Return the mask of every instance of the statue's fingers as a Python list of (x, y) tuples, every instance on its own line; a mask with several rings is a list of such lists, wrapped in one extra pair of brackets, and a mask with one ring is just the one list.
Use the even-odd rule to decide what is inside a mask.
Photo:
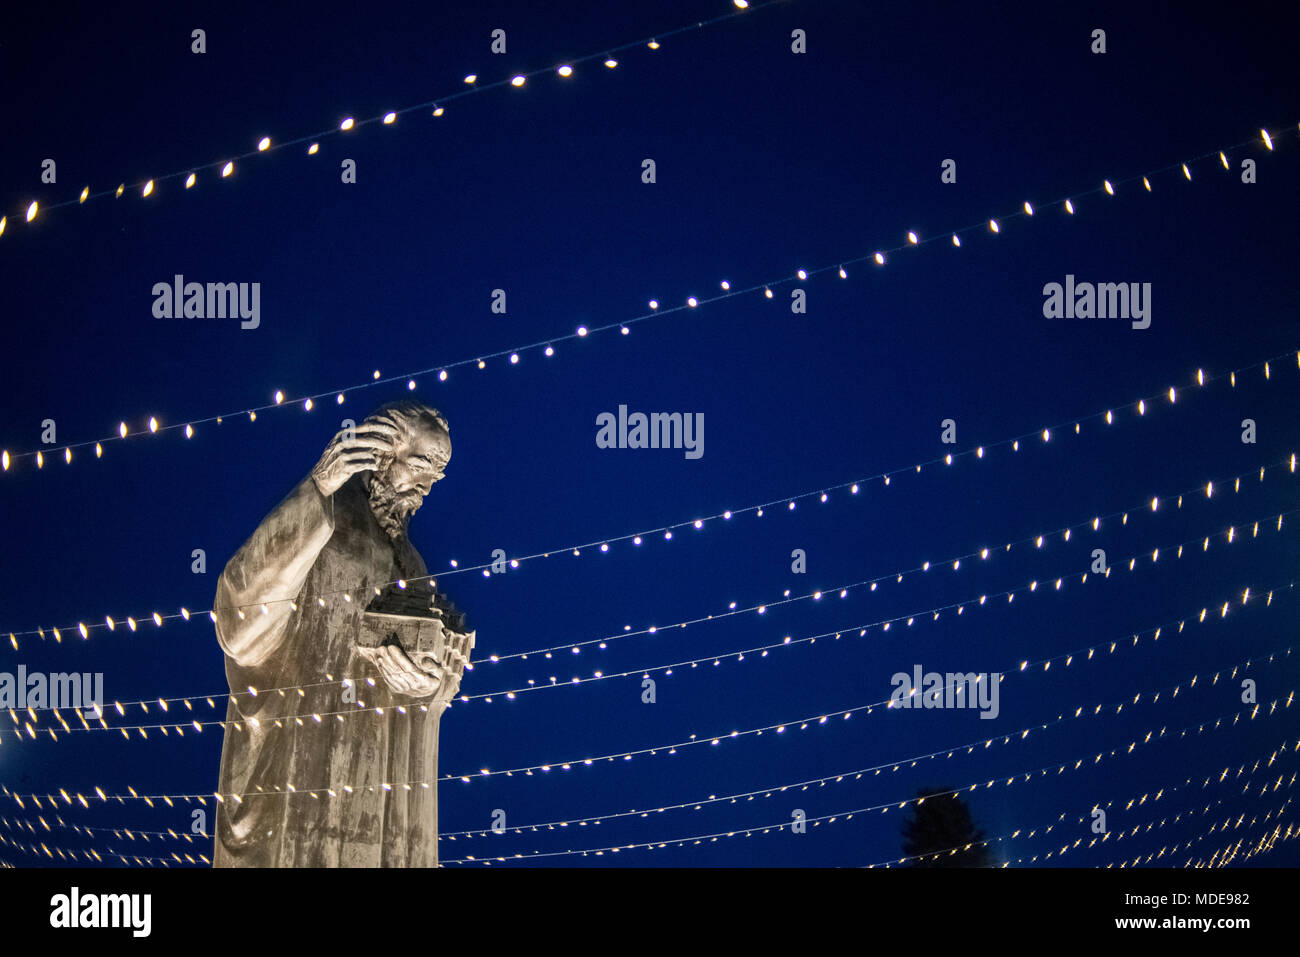
[(340, 441), (337, 448), (345, 453), (361, 449), (367, 449), (390, 450), (394, 448), (395, 440), (385, 435), (359, 435)]
[(372, 454), (368, 453), (358, 453), (353, 455), (344, 457), (341, 461), (340, 464), (349, 474), (368, 469), (372, 470), (378, 468), (378, 462)]
[(378, 415), (365, 418), (357, 431), (374, 431), (396, 436), (400, 434), (401, 430), (393, 419), (382, 415)]
[(408, 678), (400, 660), (397, 656), (397, 650), (392, 646), (384, 646), (381, 650), (380, 671), (386, 681), (393, 690), (404, 693), (408, 686)]

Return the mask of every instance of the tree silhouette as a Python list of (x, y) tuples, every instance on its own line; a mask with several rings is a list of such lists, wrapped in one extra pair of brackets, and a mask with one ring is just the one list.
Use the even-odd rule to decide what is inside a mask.
[(984, 831), (976, 827), (968, 807), (959, 795), (941, 787), (917, 791), (917, 802), (911, 804), (909, 816), (902, 823), (903, 851), (908, 867), (990, 867), (996, 865), (985, 839)]

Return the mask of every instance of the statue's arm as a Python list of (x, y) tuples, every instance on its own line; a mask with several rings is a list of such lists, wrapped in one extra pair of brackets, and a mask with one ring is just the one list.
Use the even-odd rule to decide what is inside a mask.
[(290, 602), (298, 598), (309, 573), (334, 530), (333, 499), (322, 494), (315, 480), (310, 476), (302, 481), (266, 518), (225, 567), (219, 581), (214, 605), (217, 638), (224, 652), (242, 666), (253, 667), (264, 663), (282, 644), (293, 612)]

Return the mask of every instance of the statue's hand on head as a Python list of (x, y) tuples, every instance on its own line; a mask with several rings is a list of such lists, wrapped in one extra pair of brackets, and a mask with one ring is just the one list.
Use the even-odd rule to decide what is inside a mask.
[(400, 429), (386, 414), (368, 417), (358, 428), (341, 430), (330, 442), (311, 474), (318, 489), (327, 498), (344, 485), (354, 473), (378, 468), (377, 453), (392, 453)]

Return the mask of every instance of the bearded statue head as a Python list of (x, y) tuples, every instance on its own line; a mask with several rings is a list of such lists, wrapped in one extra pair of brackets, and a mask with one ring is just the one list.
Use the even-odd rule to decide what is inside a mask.
[(442, 479), (452, 451), (447, 420), (435, 409), (415, 400), (400, 400), (382, 405), (367, 420), (386, 420), (398, 429), (399, 434), (392, 452), (381, 452), (376, 455), (376, 468), (367, 474), (370, 507), (381, 527), (395, 540), (405, 536), (410, 517), (420, 506), (434, 484)]

